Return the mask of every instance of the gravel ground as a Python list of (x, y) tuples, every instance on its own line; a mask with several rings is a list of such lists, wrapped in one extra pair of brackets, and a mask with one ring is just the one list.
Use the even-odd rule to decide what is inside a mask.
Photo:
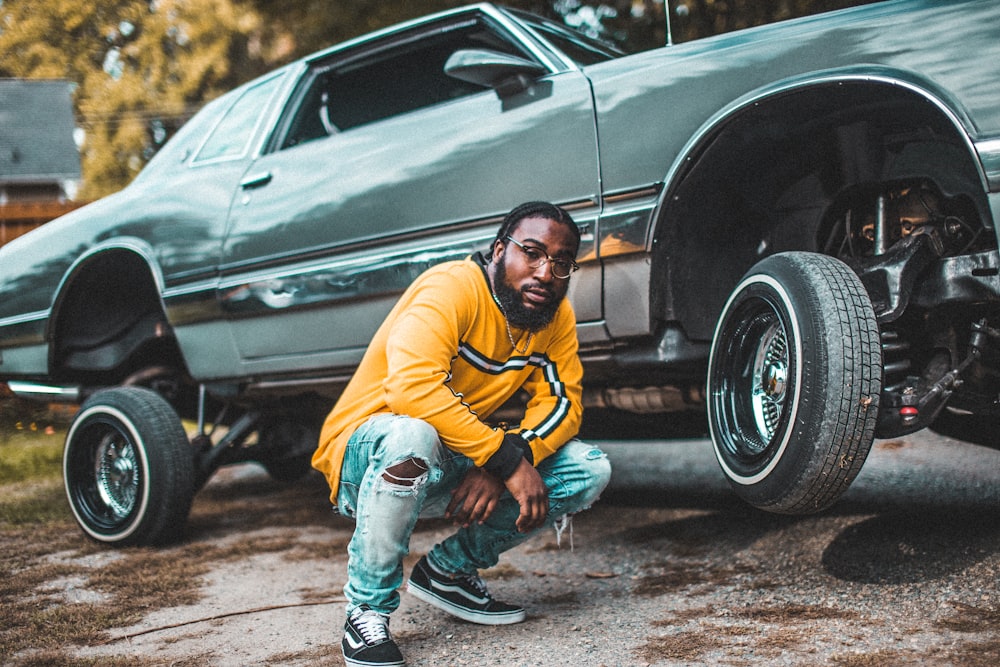
[[(737, 501), (725, 487), (706, 441), (603, 442), (616, 470), (608, 494), (591, 510), (575, 518), (572, 535), (545, 534), (507, 554), (498, 567), (483, 573), (496, 597), (522, 603), (530, 614), (523, 624), (488, 628), (459, 621), (406, 595), (390, 626), (410, 665), (991, 665), (1000, 665), (1000, 453), (931, 436), (915, 436), (901, 441), (879, 442), (850, 492), (831, 511), (811, 517), (784, 517), (757, 512)], [(305, 525), (288, 525), (281, 519), (303, 502), (321, 505), (326, 491), (321, 480), (311, 476), (290, 494), (251, 465), (223, 470), (195, 500), (188, 543), (222, 544), (242, 540), (261, 545), (260, 551), (216, 564), (204, 578), (197, 603), (154, 611), (135, 626), (113, 630), (105, 643), (80, 649), (76, 656), (106, 661), (114, 657), (140, 664), (237, 666), (258, 665), (339, 665), (346, 546), (353, 524), (323, 511)], [(444, 522), (425, 522), (415, 532), (406, 568), (452, 529)], [(83, 558), (95, 568), (113, 567), (117, 552), (106, 551), (82, 557), (62, 553), (54, 558)], [(274, 516), (262, 527), (246, 530), (240, 517), (258, 507)], [(67, 602), (89, 599), (86, 581), (63, 582)]]

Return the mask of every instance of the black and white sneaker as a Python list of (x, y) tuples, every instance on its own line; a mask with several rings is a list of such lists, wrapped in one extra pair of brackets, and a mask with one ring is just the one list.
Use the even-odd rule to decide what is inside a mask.
[(523, 608), (498, 601), (492, 598), (483, 581), (478, 575), (464, 575), (453, 578), (437, 571), (429, 563), (425, 555), (414, 567), (407, 585), (408, 592), (418, 598), (464, 620), (475, 623), (489, 625), (500, 625), (517, 623), (523, 621), (526, 615)]
[(345, 663), (350, 666), (361, 667), (392, 666), (404, 666), (405, 662), (397, 646), (389, 633), (389, 618), (371, 609), (365, 604), (353, 609), (345, 624), (345, 633), (342, 642), (342, 647)]

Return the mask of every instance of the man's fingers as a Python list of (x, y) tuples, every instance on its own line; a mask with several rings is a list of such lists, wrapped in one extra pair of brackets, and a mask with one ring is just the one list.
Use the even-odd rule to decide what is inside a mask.
[(477, 507), (479, 510), (476, 516), (473, 520), (482, 523), (488, 519), (493, 512), (496, 506), (496, 499), (490, 499), (487, 501), (481, 503), (481, 508)]
[(465, 494), (459, 494), (457, 489), (452, 493), (452, 497), (445, 511), (445, 515), (448, 519), (455, 515), (456, 511), (464, 504), (465, 498)]
[(548, 498), (544, 496), (539, 498), (526, 499), (519, 503), (521, 510), (518, 518), (516, 522), (516, 526), (519, 532), (529, 532), (543, 525), (548, 512)]

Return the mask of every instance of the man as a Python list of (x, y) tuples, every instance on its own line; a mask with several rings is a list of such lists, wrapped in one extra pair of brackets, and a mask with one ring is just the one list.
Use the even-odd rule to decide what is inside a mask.
[[(327, 476), (338, 512), (356, 519), (356, 528), (348, 549), (347, 617), (342, 647), (347, 665), (404, 665), (403, 657), (388, 631), (388, 615), (398, 607), (403, 561), (418, 516), (450, 516), (459, 527), (455, 533), (437, 545), (413, 567), (407, 589), (412, 595), (469, 622), (497, 625), (523, 621), (525, 610), (492, 598), (476, 571), (496, 565), (499, 555), (559, 519), (591, 506), (608, 482), (611, 468), (603, 452), (574, 439), (581, 421), (582, 368), (578, 356), (574, 313), (565, 297), (579, 246), (580, 232), (566, 210), (544, 202), (528, 202), (507, 214), (488, 255), (435, 265), (418, 278), (403, 295), (375, 335), (357, 371), (324, 424), (313, 465)], [(529, 397), (520, 427), (507, 430), (483, 421), (521, 389)]]

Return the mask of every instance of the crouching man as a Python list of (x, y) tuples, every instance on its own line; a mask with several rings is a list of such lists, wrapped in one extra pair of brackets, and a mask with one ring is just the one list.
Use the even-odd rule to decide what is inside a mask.
[[(342, 647), (347, 665), (404, 665), (404, 660), (389, 631), (389, 616), (398, 606), (404, 559), (418, 516), (450, 516), (458, 530), (437, 545), (413, 567), (407, 587), (412, 595), (466, 621), (494, 625), (524, 621), (525, 609), (493, 598), (476, 572), (496, 565), (500, 555), (556, 521), (591, 506), (609, 481), (610, 466), (603, 452), (574, 438), (581, 422), (582, 367), (578, 358), (575, 318), (566, 295), (580, 241), (579, 229), (565, 210), (545, 202), (530, 202), (514, 209), (504, 219), (488, 255), (440, 264), (426, 271), (407, 290), (376, 333), (356, 373), (325, 422), (313, 463), (328, 479), (336, 509), (357, 522), (349, 548), (346, 621)], [(507, 430), (486, 424), (491, 414), (521, 389), (529, 397), (520, 426)]]

